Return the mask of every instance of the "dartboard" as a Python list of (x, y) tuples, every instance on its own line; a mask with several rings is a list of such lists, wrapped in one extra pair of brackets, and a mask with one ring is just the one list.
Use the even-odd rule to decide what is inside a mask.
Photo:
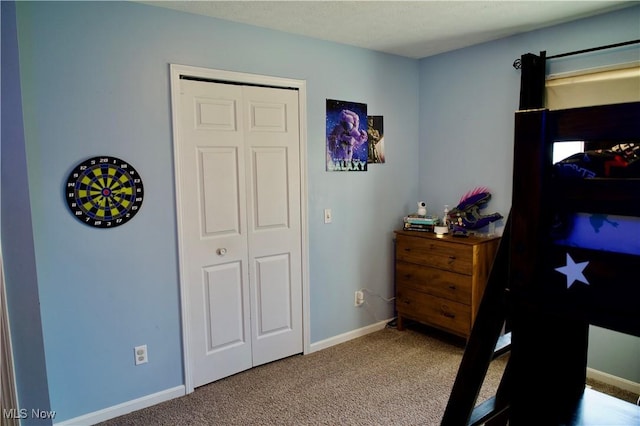
[(101, 156), (89, 159), (77, 165), (69, 175), (65, 189), (67, 203), (73, 215), (82, 222), (94, 227), (105, 228), (115, 227), (123, 224), (130, 220), (140, 209), (143, 199), (143, 183), (137, 171), (128, 163), (118, 158), (107, 156)]

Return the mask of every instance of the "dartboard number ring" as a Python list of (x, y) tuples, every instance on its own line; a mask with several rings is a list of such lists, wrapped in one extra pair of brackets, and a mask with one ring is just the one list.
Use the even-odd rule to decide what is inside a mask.
[(143, 201), (144, 191), (141, 177), (131, 165), (120, 159), (108, 156), (101, 156), (88, 159), (77, 165), (69, 175), (65, 189), (67, 203), (73, 215), (82, 222), (93, 227), (104, 228), (112, 228), (123, 224), (130, 220), (140, 209)]

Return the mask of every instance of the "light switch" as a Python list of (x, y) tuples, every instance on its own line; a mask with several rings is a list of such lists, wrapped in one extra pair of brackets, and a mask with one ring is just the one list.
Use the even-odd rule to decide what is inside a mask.
[(325, 209), (324, 212), (324, 223), (327, 224), (332, 222), (332, 213), (331, 209)]

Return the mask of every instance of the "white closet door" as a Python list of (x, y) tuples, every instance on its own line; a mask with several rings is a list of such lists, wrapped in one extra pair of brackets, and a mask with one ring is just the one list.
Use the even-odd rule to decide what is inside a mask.
[[(181, 79), (180, 127), (178, 144), (181, 258), (183, 285), (187, 285), (189, 333), (189, 359), (194, 387), (211, 382), (257, 365), (297, 353), (302, 352), (300, 195), (298, 143), (297, 92), (283, 89), (258, 88)], [(286, 102), (276, 96), (285, 91)]]

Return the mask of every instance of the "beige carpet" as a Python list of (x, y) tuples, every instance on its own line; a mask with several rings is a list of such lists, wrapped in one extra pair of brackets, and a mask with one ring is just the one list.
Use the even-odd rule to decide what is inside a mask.
[[(438, 425), (441, 421), (463, 352), (463, 343), (433, 332), (427, 333), (410, 329), (402, 332), (389, 328), (304, 356), (300, 355), (251, 369), (197, 389), (194, 393), (102, 423), (103, 426), (122, 425), (387, 425)], [(504, 357), (493, 362), (482, 389), (478, 402), (492, 395), (500, 380), (506, 361)]]

